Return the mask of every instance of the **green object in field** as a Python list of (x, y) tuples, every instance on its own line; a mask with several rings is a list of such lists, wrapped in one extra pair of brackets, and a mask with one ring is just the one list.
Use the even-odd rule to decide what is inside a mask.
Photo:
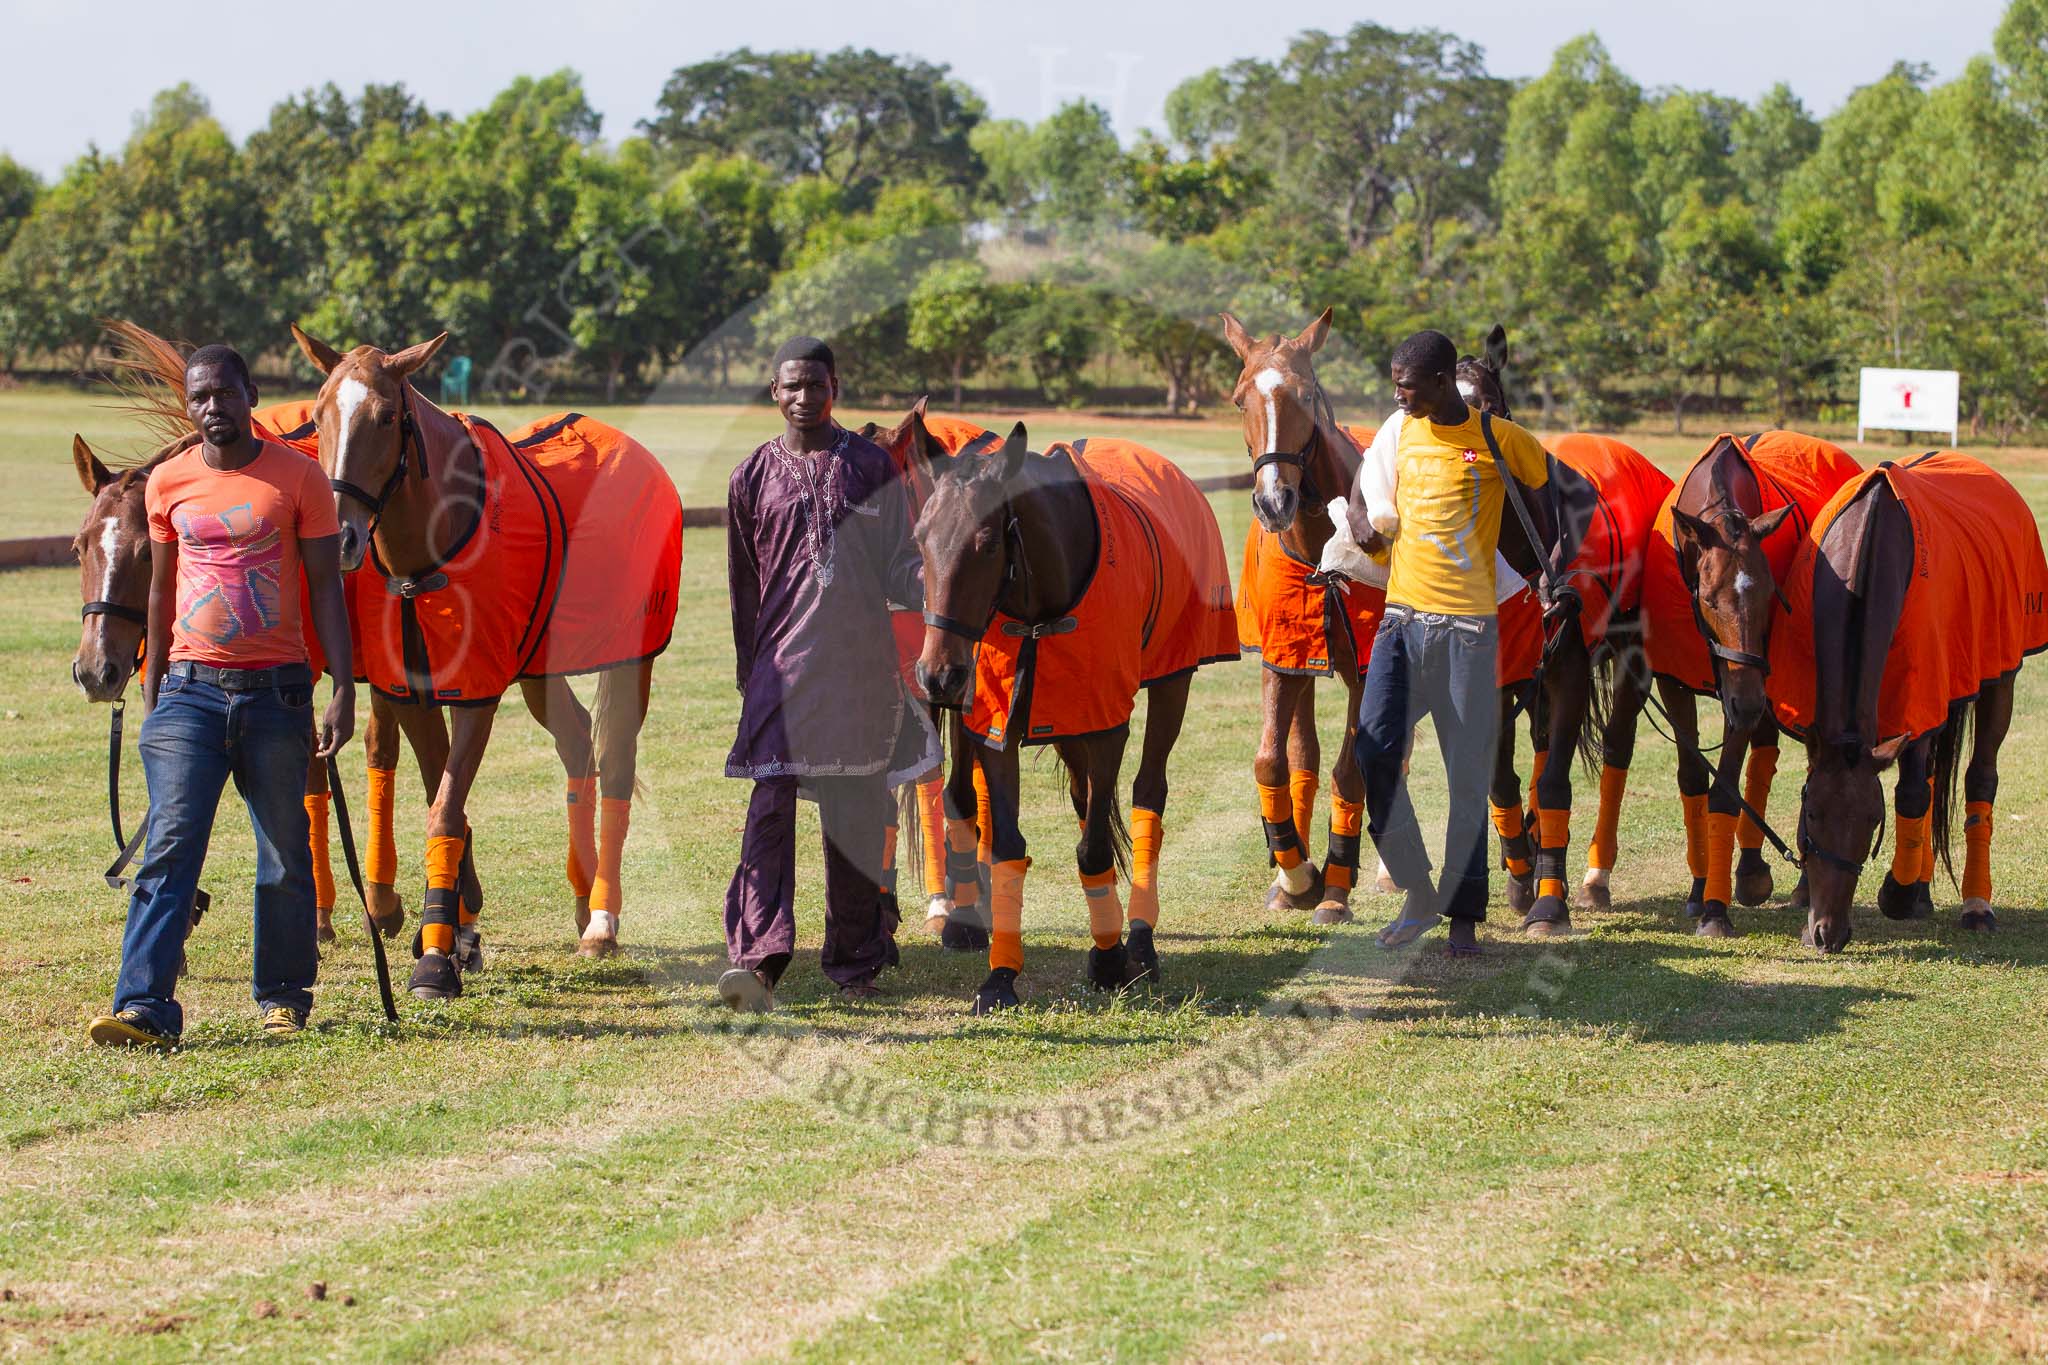
[(465, 355), (452, 358), (442, 373), (440, 401), (444, 404), (457, 403), (467, 405), (470, 400), (469, 384), (472, 366), (471, 358)]

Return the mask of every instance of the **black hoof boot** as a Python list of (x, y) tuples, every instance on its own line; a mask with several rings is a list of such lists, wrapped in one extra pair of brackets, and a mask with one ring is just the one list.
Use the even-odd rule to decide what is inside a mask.
[(1737, 903), (1746, 907), (1761, 906), (1770, 899), (1774, 888), (1772, 873), (1760, 849), (1743, 848), (1739, 855), (1734, 878), (1734, 890)]
[(1917, 883), (1914, 919), (1921, 920), (1932, 919), (1934, 912), (1934, 905), (1931, 893), (1931, 880)]
[(1510, 910), (1526, 917), (1530, 914), (1537, 901), (1535, 890), (1535, 878), (1533, 872), (1528, 877), (1517, 877), (1510, 873), (1506, 879), (1506, 899)]
[(1098, 989), (1114, 991), (1119, 990), (1126, 984), (1129, 965), (1128, 953), (1124, 945), (1120, 943), (1109, 949), (1091, 946), (1087, 960), (1087, 976), (1090, 983)]
[(1159, 985), (1163, 978), (1159, 957), (1154, 944), (1153, 926), (1148, 923), (1134, 920), (1130, 923), (1125, 948), (1128, 959), (1128, 967), (1125, 979), (1126, 984), (1137, 984), (1141, 982), (1152, 985)]
[(1694, 877), (1685, 904), (1685, 913), (1688, 918), (1697, 920), (1703, 915), (1705, 904), (1705, 878)]
[(974, 1014), (983, 1015), (1018, 1006), (1020, 1001), (1015, 989), (1016, 971), (1006, 968), (997, 968), (992, 970), (977, 992), (974, 1001)]
[(474, 925), (457, 927), (451, 958), (460, 972), (481, 972), (484, 968), (484, 957), (479, 930)]
[(1722, 938), (1733, 937), (1736, 933), (1726, 905), (1718, 901), (1705, 901), (1695, 928), (1696, 936)]
[(1526, 914), (1521, 927), (1528, 936), (1535, 938), (1559, 938), (1569, 936), (1572, 930), (1568, 907), (1562, 897), (1546, 896), (1538, 899)]
[(463, 989), (460, 973), (452, 959), (442, 953), (424, 953), (416, 963), (407, 988), (413, 997), (425, 1001), (437, 1001), (453, 999), (461, 996)]
[(989, 945), (988, 929), (979, 923), (963, 920), (957, 911), (947, 921), (940, 935), (942, 947), (946, 950), (960, 952), (986, 952)]
[(1927, 918), (1932, 913), (1931, 892), (1927, 893), (1923, 906), (1921, 883), (1904, 884), (1897, 881), (1887, 871), (1877, 894), (1877, 907), (1886, 918), (1896, 921), (1903, 921)]

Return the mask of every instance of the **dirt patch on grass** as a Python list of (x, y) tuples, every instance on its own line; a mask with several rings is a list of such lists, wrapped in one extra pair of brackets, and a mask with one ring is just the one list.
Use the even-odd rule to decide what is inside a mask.
[(1956, 1352), (1970, 1355), (2009, 1354), (2022, 1359), (2048, 1359), (2048, 1253), (2020, 1251), (1996, 1254), (1981, 1275), (1943, 1291), (1930, 1310), (1934, 1337)]

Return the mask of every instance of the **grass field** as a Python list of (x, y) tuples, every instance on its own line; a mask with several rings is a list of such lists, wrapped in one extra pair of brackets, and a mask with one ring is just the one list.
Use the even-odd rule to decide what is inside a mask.
[[(1863, 908), (1847, 955), (1822, 962), (1794, 942), (1800, 916), (1781, 906), (1739, 914), (1741, 938), (1697, 941), (1678, 912), (1684, 862), (1669, 744), (1646, 734), (1624, 812), (1615, 908), (1560, 945), (1523, 943), (1503, 911), (1477, 964), (1371, 945), (1394, 901), (1366, 895), (1359, 925), (1325, 932), (1260, 909), (1266, 873), (1249, 777), (1258, 671), (1246, 663), (1204, 670), (1175, 765), (1163, 872), (1165, 989), (1106, 1000), (1079, 985), (1087, 937), (1052, 767), (1028, 766), (1027, 1010), (975, 1021), (963, 1004), (986, 969), (909, 933), (882, 1003), (842, 1006), (816, 972), (820, 883), (814, 832), (800, 874), (801, 954), (766, 1030), (735, 1033), (712, 988), (745, 791), (718, 777), (735, 712), (718, 532), (689, 533), (678, 644), (660, 663), (627, 867), (626, 957), (598, 965), (573, 958), (553, 750), (515, 707), (503, 713), (474, 803), (490, 965), (462, 1000), (381, 1024), (363, 934), (350, 925), (324, 965), (311, 1033), (266, 1047), (248, 998), (250, 835), (230, 800), (207, 875), (216, 909), (193, 939), (186, 1048), (169, 1058), (94, 1052), (82, 1033), (111, 990), (124, 907), (96, 875), (111, 854), (102, 797), (105, 717), (69, 685), (78, 585), (69, 569), (0, 576), (0, 1173), (0, 1353), (88, 1358), (287, 1358), (1344, 1359), (1438, 1356), (1752, 1357), (1780, 1351), (1998, 1358), (2048, 1353), (2048, 1087), (2043, 1084), (2048, 668), (2023, 672), (1999, 810), (1998, 935), (1964, 937), (1945, 881), (1931, 925), (1894, 925)], [(26, 445), (57, 469), (69, 430), (105, 417), (43, 395), (0, 395), (0, 459), (13, 487), (4, 533), (73, 529), (76, 487), (21, 481)], [(762, 415), (638, 410), (621, 420), (713, 488)], [(1242, 460), (1233, 428), (1175, 425), (1176, 453)], [(417, 905), (420, 800), (402, 794), (400, 861)], [(1441, 822), (1441, 775), (1426, 739), (1414, 775), (1425, 824)], [(2002, 462), (2043, 512), (2048, 484), (2031, 456)], [(1234, 556), (1248, 510), (1238, 494), (1216, 502)], [(1788, 750), (1776, 808), (1787, 809), (1804, 764)], [(344, 762), (361, 812), (360, 750)]]

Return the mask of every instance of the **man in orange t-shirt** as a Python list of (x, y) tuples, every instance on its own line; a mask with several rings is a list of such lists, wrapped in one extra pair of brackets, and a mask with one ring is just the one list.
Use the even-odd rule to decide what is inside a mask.
[[(153, 466), (145, 489), (153, 562), (142, 691), (147, 712), (139, 740), (150, 800), (146, 854), (133, 883), (113, 1013), (93, 1019), (88, 1034), (95, 1043), (170, 1048), (182, 1034), (182, 1011), (173, 993), (193, 900), (222, 790), (231, 776), (250, 814), (256, 843), (253, 986), (266, 1034), (283, 1037), (304, 1028), (317, 967), (309, 821), (302, 799), (308, 761), (336, 753), (354, 729), (352, 663), (333, 498), (317, 463), (288, 448), (256, 439), (249, 416), (257, 397), (246, 364), (233, 349), (215, 344), (192, 353), (185, 374), (187, 410), (202, 440)], [(299, 617), (301, 569), (309, 587), (315, 629), (335, 683), (315, 749), (312, 676)]]

